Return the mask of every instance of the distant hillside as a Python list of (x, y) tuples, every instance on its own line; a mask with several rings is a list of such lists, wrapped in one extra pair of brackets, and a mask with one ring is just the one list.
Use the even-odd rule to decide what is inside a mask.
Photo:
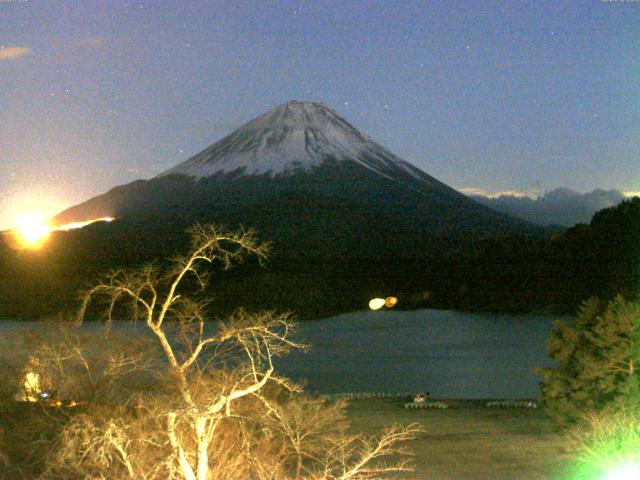
[[(594, 295), (607, 298), (619, 293), (635, 299), (640, 291), (640, 197), (597, 213), (589, 225), (579, 225), (551, 238), (506, 234), (485, 237), (424, 240), (422, 257), (277, 257), (261, 268), (250, 262), (235, 271), (214, 275), (211, 291), (216, 311), (223, 312), (240, 305), (250, 308), (276, 308), (295, 311), (303, 318), (317, 318), (340, 312), (364, 309), (370, 297), (394, 294), (401, 300), (396, 308), (445, 308), (475, 311), (573, 313), (580, 302)], [(2, 316), (31, 317), (72, 307), (78, 289), (92, 281), (96, 275), (118, 265), (133, 266), (145, 261), (160, 261), (168, 251), (177, 252), (186, 249), (189, 241), (180, 229), (184, 226), (174, 217), (170, 223), (165, 217), (151, 215), (143, 219), (122, 219), (109, 224), (95, 224), (78, 231), (58, 232), (43, 250), (14, 252), (0, 242), (0, 310)]]
[(581, 302), (592, 296), (611, 298), (619, 292), (632, 300), (640, 295), (640, 197), (635, 197), (616, 206), (601, 210), (594, 215), (590, 224), (579, 224), (551, 238), (528, 238), (516, 235), (503, 235), (485, 239), (455, 255), (438, 259), (432, 270), (441, 274), (435, 282), (444, 306), (474, 310), (478, 309), (524, 311), (538, 310), (573, 313)]

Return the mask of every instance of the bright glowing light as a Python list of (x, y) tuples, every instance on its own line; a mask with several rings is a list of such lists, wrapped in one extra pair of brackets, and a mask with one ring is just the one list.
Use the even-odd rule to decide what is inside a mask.
[(33, 249), (40, 248), (44, 243), (52, 232), (57, 231), (67, 231), (75, 229), (79, 229), (96, 222), (111, 222), (115, 219), (112, 217), (105, 217), (79, 222), (73, 222), (68, 224), (57, 226), (51, 226), (44, 220), (40, 217), (33, 215), (23, 217), (17, 222), (13, 232), (21, 248), (28, 248)]
[(398, 301), (397, 297), (390, 296), (385, 299), (385, 306), (388, 308), (392, 308), (396, 305)]
[(618, 466), (607, 472), (607, 473), (603, 480), (636, 480), (640, 478), (640, 461), (632, 461)]
[(369, 301), (369, 308), (372, 310), (377, 310), (385, 306), (385, 299), (379, 298), (375, 298)]
[(391, 296), (384, 298), (375, 298), (370, 300), (369, 305), (370, 310), (377, 310), (383, 307), (392, 308), (397, 304), (398, 300), (396, 297)]
[(111, 222), (115, 219), (112, 217), (104, 217), (102, 218), (95, 219), (79, 222), (74, 222), (56, 227), (55, 226), (54, 230), (59, 231), (65, 231), (82, 228), (93, 223), (100, 222)]
[(31, 248), (36, 248), (42, 244), (49, 235), (51, 229), (44, 220), (36, 216), (26, 216), (19, 220), (17, 223), (16, 231), (20, 242), (24, 247)]

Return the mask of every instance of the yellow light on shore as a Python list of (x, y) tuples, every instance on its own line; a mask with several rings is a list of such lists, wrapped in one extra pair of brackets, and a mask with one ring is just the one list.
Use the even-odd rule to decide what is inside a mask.
[(372, 310), (377, 310), (383, 307), (392, 308), (396, 305), (398, 301), (397, 297), (390, 296), (385, 298), (374, 298), (369, 301), (369, 308)]
[(375, 298), (370, 300), (369, 304), (369, 308), (372, 310), (377, 310), (385, 306), (385, 299), (379, 298)]
[(385, 299), (385, 306), (388, 308), (392, 308), (396, 305), (398, 301), (397, 297), (390, 296)]

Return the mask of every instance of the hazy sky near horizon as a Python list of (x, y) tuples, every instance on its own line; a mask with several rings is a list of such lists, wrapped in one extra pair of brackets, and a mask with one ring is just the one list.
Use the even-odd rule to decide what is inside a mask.
[(36, 208), (49, 215), (126, 182), (153, 176), (200, 151), (251, 118), (290, 99), (322, 101), (389, 149), (454, 188), (539, 193), (562, 186), (585, 192), (597, 188), (640, 191), (640, 1), (367, 1), (112, 1), (0, 0), (0, 228), (8, 227), (16, 216)]

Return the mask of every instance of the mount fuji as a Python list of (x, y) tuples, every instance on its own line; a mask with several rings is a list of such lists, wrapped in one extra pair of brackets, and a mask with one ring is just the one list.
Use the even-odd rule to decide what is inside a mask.
[(309, 319), (364, 308), (371, 297), (395, 293), (403, 306), (453, 306), (470, 274), (483, 274), (484, 270), (454, 273), (460, 257), (474, 251), (484, 238), (503, 233), (546, 234), (543, 229), (480, 205), (388, 151), (323, 104), (291, 101), (259, 116), (201, 152), (153, 178), (125, 184), (60, 213), (52, 222), (61, 225), (115, 216), (113, 223), (96, 222), (81, 229), (55, 232), (44, 249), (26, 254), (0, 247), (0, 279), (6, 287), (0, 294), (0, 315), (25, 319), (67, 309), (75, 302), (76, 292), (94, 281), (96, 275), (120, 267), (135, 267), (148, 262), (160, 263), (189, 249), (185, 230), (195, 222), (256, 228), (260, 240), (272, 241), (272, 251), (265, 269), (250, 262), (226, 275), (207, 292), (221, 313), (242, 305), (248, 308), (290, 309)]
[(320, 103), (289, 101), (247, 123), (196, 155), (149, 180), (141, 180), (118, 187), (59, 214), (53, 221), (60, 224), (110, 216), (133, 222), (138, 218), (163, 230), (163, 235), (172, 235), (167, 224), (180, 231), (195, 221), (256, 227), (263, 238), (274, 241), (274, 255), (321, 258), (406, 257), (422, 256), (437, 239), (493, 234), (499, 232), (535, 232), (535, 227), (482, 206), (398, 157), (347, 122), (333, 110)]

